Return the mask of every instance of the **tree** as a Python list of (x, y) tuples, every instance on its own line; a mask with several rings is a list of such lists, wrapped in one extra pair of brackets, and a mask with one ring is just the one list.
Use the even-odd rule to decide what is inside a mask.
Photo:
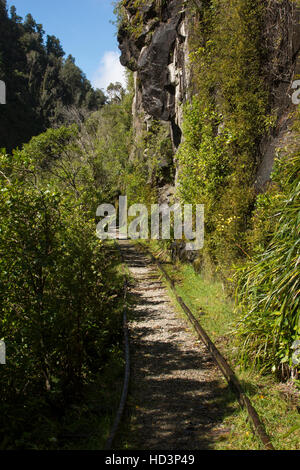
[(16, 7), (13, 5), (12, 7), (11, 5), (10, 12), (10, 16), (12, 21), (19, 24), (22, 22), (22, 17), (18, 16), (16, 11)]
[(62, 58), (65, 54), (61, 45), (59, 39), (52, 35), (51, 36), (47, 35), (46, 48), (46, 52), (49, 57), (52, 53), (52, 55), (57, 58)]
[(115, 82), (117, 83), (110, 83), (110, 84), (107, 88), (107, 92), (109, 99), (110, 102), (121, 102), (122, 98), (124, 97), (125, 91), (120, 82)]
[(105, 95), (99, 90), (93, 90), (92, 86), (80, 68), (76, 66), (74, 57), (70, 56), (65, 59), (65, 54), (59, 39), (52, 35), (48, 35), (44, 44), (44, 31), (41, 24), (37, 24), (31, 14), (27, 15), (24, 21), (17, 14), (15, 7), (11, 7), (9, 18), (5, 2), (1, 1), (0, 6), (0, 79), (7, 84), (7, 104), (0, 107), (0, 148), (4, 147), (9, 151), (25, 142), (29, 141), (31, 137), (45, 131), (49, 127), (64, 123), (65, 107), (76, 107), (83, 110), (81, 114), (98, 109), (105, 103)]

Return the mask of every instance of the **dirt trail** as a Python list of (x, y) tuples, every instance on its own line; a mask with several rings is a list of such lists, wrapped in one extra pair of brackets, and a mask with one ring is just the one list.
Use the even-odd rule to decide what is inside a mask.
[(130, 292), (133, 296), (134, 302), (133, 320), (129, 322), (131, 357), (131, 386), (130, 397), (131, 417), (126, 440), (130, 448), (152, 450), (181, 450), (213, 449), (215, 440), (224, 437), (228, 432), (222, 425), (223, 417), (232, 411), (229, 403), (225, 401), (224, 394), (225, 385), (220, 373), (212, 361), (211, 357), (203, 345), (199, 342), (186, 321), (181, 318), (172, 305), (166, 289), (160, 281), (157, 269), (148, 258), (129, 242), (122, 239), (120, 246), (125, 260), (135, 281), (135, 285), (130, 287)]

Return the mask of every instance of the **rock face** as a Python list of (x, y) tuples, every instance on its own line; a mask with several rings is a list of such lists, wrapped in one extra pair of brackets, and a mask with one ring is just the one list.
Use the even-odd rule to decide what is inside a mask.
[(291, 136), (290, 126), (291, 122), (290, 115), (295, 110), (295, 106), (292, 101), (293, 88), (292, 87), (293, 82), (300, 73), (300, 60), (299, 56), (300, 48), (300, 7), (294, 2), (287, 0), (274, 0), (272, 8), (267, 9), (264, 25), (263, 38), (268, 60), (266, 61), (264, 74), (267, 78), (269, 88), (271, 92), (270, 104), (274, 114), (277, 118), (277, 124), (275, 129), (269, 135), (262, 139), (260, 146), (261, 161), (258, 169), (255, 183), (255, 187), (258, 192), (264, 191), (266, 184), (269, 180), (273, 167), (277, 149), (283, 148), (288, 142)]
[(188, 81), (186, 68), (188, 55), (187, 50), (187, 31), (183, 6), (183, 0), (159, 1), (142, 0), (138, 2), (130, 1), (123, 2), (127, 12), (127, 21), (122, 23), (118, 35), (119, 47), (121, 51), (121, 64), (135, 72), (135, 100), (133, 110), (135, 121), (144, 112), (146, 122), (150, 116), (158, 120), (171, 122), (171, 133), (175, 150), (181, 142), (181, 118), (180, 105), (185, 100), (188, 87)]
[[(137, 143), (145, 130), (150, 131), (154, 119), (164, 123), (165, 127), (169, 126), (169, 133), (173, 146), (173, 162), (161, 165), (169, 176), (167, 180), (157, 181), (159, 202), (171, 204), (176, 200), (176, 190), (180, 168), (175, 154), (182, 140), (183, 108), (182, 104), (192, 96), (194, 84), (191, 68), (188, 62), (189, 53), (188, 44), (193, 32), (193, 23), (197, 24), (203, 12), (203, 0), (122, 0), (123, 20), (119, 29), (118, 38), (122, 64), (134, 72), (135, 94), (133, 105), (133, 126)], [(269, 109), (277, 124), (258, 143), (257, 154), (253, 156), (258, 169), (254, 177), (254, 188), (257, 193), (263, 192), (270, 180), (277, 149), (286, 145), (291, 137), (290, 126), (290, 114), (295, 108), (291, 99), (293, 82), (300, 73), (299, 51), (300, 47), (300, 19), (299, 8), (293, 0), (266, 0), (264, 14), (262, 19), (261, 42), (264, 53), (264, 67), (261, 71), (270, 94)], [(171, 250), (174, 257), (193, 262), (195, 253), (186, 251), (185, 242), (174, 242)], [(133, 156), (148, 161), (148, 148), (139, 150), (133, 148)], [(226, 2), (220, 2), (221, 7), (226, 9)], [(188, 10), (192, 4), (194, 9)], [(223, 122), (220, 127), (227, 123)]]
[[(192, 89), (188, 64), (188, 40), (191, 17), (187, 12), (188, 1), (180, 0), (123, 0), (123, 7), (126, 14), (119, 29), (118, 38), (122, 64), (134, 72), (135, 80), (135, 96), (133, 107), (134, 128), (137, 134), (147, 128), (153, 118), (170, 123), (170, 131), (175, 155), (182, 139), (182, 106)], [(300, 47), (299, 7), (290, 0), (271, 0), (266, 11), (262, 39), (267, 56), (264, 73), (268, 87), (271, 92), (270, 106), (277, 119), (277, 125), (271, 134), (262, 139), (260, 147), (259, 165), (255, 185), (257, 192), (262, 191), (270, 178), (277, 147), (288, 138), (289, 116), (294, 107), (291, 100), (292, 84), (300, 70), (300, 64), (298, 59)], [(202, 1), (197, 0), (192, 1), (201, 10)]]

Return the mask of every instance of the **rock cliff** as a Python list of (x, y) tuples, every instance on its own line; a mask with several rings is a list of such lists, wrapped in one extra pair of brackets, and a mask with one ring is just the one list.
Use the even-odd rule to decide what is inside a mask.
[[(122, 5), (126, 13), (119, 27), (118, 38), (122, 64), (134, 72), (135, 82), (135, 97), (133, 106), (134, 126), (138, 133), (153, 118), (170, 123), (170, 133), (175, 155), (182, 138), (182, 105), (192, 93), (192, 84), (190, 68), (188, 64), (189, 51), (188, 46), (189, 35), (195, 19), (189, 12), (189, 6), (193, 5), (199, 13), (202, 4), (200, 0), (187, 1), (179, 0), (123, 0)], [(256, 184), (257, 191), (263, 190), (272, 170), (276, 148), (288, 138), (289, 126), (289, 115), (293, 108), (291, 98), (293, 81), (300, 72), (299, 55), (300, 46), (299, 9), (294, 1), (287, 0), (265, 0), (265, 17), (263, 21), (262, 41), (266, 55), (264, 74), (266, 78), (266, 85), (270, 90), (270, 107), (277, 120), (277, 127), (260, 142), (260, 152)]]
[(182, 120), (181, 105), (185, 100), (189, 87), (187, 65), (188, 56), (187, 45), (188, 30), (183, 0), (172, 0), (167, 2), (143, 0), (139, 2), (129, 0), (124, 2), (127, 14), (127, 21), (123, 21), (120, 27), (118, 35), (119, 46), (121, 51), (121, 63), (135, 73), (135, 96), (133, 112), (136, 122), (143, 112), (146, 120), (150, 116), (159, 120), (171, 122), (172, 139), (175, 149), (180, 145)]

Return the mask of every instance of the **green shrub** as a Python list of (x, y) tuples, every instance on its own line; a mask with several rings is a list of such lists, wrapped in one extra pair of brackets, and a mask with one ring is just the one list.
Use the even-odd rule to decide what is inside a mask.
[[(0, 443), (5, 448), (12, 448), (50, 445), (47, 441), (57, 415), (62, 416), (82, 395), (82, 391), (107, 364), (112, 347), (119, 343), (122, 326), (120, 307), (122, 283), (110, 276), (112, 260), (107, 253), (107, 249), (97, 237), (93, 210), (91, 206), (96, 200), (85, 197), (92, 187), (84, 176), (87, 169), (78, 156), (78, 148), (72, 130), (62, 128), (48, 132), (35, 138), (21, 151), (15, 152), (13, 156), (2, 154), (0, 158), (0, 338), (5, 341), (7, 348), (7, 364), (1, 371), (0, 393), (1, 397), (1, 426)], [(42, 426), (48, 430), (40, 436), (37, 430)], [(69, 184), (75, 177), (76, 185)]]

